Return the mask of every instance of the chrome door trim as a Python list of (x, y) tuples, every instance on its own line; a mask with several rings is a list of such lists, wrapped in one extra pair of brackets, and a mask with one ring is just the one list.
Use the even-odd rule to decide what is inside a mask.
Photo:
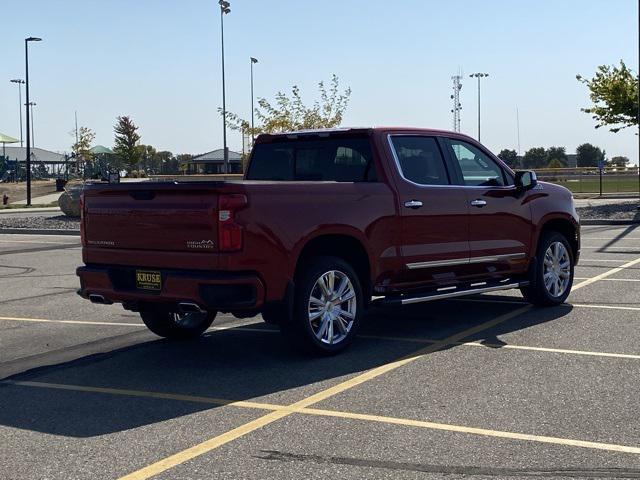
[[(401, 137), (405, 136), (439, 138), (450, 138), (440, 134), (432, 133), (387, 133), (387, 142), (395, 162), (398, 173), (403, 180), (418, 187), (427, 188), (458, 188), (473, 189), (496, 190), (516, 190), (515, 185), (496, 186), (460, 185), (451, 183), (444, 185), (431, 185), (420, 184), (406, 178), (403, 172), (394, 146), (392, 141), (392, 137)], [(446, 165), (446, 160), (444, 157), (443, 159)], [(501, 169), (503, 167), (499, 165)]]
[(456, 259), (437, 261), (419, 262), (406, 264), (406, 266), (409, 270), (428, 268), (433, 268), (445, 266), (465, 265), (483, 263), (493, 263), (503, 261), (522, 259), (526, 257), (526, 253), (515, 253), (511, 254), (506, 254), (491, 256), (485, 256)]

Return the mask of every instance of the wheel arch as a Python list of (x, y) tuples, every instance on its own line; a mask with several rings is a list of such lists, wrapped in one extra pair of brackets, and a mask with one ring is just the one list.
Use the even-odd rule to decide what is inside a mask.
[(320, 256), (331, 256), (340, 258), (348, 263), (352, 266), (359, 278), (364, 294), (365, 303), (368, 303), (371, 295), (372, 281), (372, 263), (368, 252), (363, 241), (354, 235), (342, 232), (343, 233), (325, 233), (317, 235), (311, 238), (301, 247), (297, 256), (294, 271), (294, 278), (305, 264), (311, 259)]
[(538, 228), (533, 251), (536, 253), (540, 239), (546, 232), (554, 231), (562, 234), (568, 241), (572, 251), (572, 255), (576, 264), (580, 253), (580, 230), (578, 222), (571, 216), (558, 215), (556, 216), (545, 217)]

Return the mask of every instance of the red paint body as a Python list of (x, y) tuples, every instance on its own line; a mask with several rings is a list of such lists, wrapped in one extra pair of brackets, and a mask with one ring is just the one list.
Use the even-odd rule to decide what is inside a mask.
[[(540, 233), (550, 220), (574, 232), (571, 240), (576, 260), (579, 252), (579, 225), (569, 190), (543, 182), (535, 189), (523, 192), (514, 187), (421, 186), (403, 179), (389, 144), (389, 134), (457, 138), (476, 146), (501, 165), (506, 173), (514, 175), (507, 166), (471, 138), (456, 133), (421, 129), (379, 128), (356, 131), (370, 137), (378, 182), (256, 181), (145, 183), (87, 186), (83, 198), (83, 260), (87, 267), (78, 268), (82, 296), (101, 295), (109, 301), (130, 303), (191, 301), (205, 307), (227, 311), (260, 310), (264, 304), (286, 300), (288, 287), (294, 285), (296, 268), (305, 248), (331, 240), (332, 254), (349, 257), (356, 246), (367, 254), (368, 263), (365, 282), (373, 295), (387, 295), (490, 278), (504, 278), (525, 273), (535, 252)], [(241, 230), (241, 249), (233, 252), (219, 252), (220, 198), (229, 195), (246, 196), (232, 213), (234, 225)], [(163, 272), (162, 291), (151, 294), (131, 288), (128, 278), (137, 267)], [(244, 285), (253, 294), (228, 302), (204, 298), (202, 286)], [(523, 254), (522, 258), (426, 268), (408, 269), (407, 264), (508, 255)], [(404, 207), (405, 201), (420, 200), (424, 206), (415, 210)], [(472, 200), (485, 199), (488, 205), (480, 209), (469, 205)], [(278, 136), (260, 136), (256, 143), (270, 142)]]

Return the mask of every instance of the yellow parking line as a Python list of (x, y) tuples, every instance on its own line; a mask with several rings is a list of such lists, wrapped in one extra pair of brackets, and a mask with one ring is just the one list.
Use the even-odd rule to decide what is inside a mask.
[[(444, 347), (448, 343), (462, 339), (511, 319), (532, 308), (528, 306), (503, 315), (491, 320), (448, 337), (440, 343), (430, 345), (398, 360), (367, 371), (346, 381), (310, 396), (289, 406), (292, 410), (296, 410), (307, 407), (338, 394), (423, 357)], [(287, 416), (291, 415), (291, 411), (277, 411), (268, 414), (244, 425), (152, 464), (121, 478), (121, 480), (136, 480), (147, 479), (212, 450)]]
[(584, 287), (615, 274), (625, 269), (633, 266), (640, 263), (640, 258), (637, 258), (618, 267), (614, 268), (595, 276), (581, 282), (573, 286), (572, 290), (574, 291)]
[(14, 317), (0, 317), (0, 321), (30, 322), (37, 323), (55, 323), (68, 324), (91, 325), (114, 326), (127, 326), (144, 327), (143, 323), (130, 323), (87, 321), (65, 320), (56, 320), (36, 318)]
[(220, 406), (230, 406), (253, 409), (268, 410), (279, 410), (285, 407), (279, 405), (264, 403), (223, 399), (210, 397), (186, 395), (157, 392), (97, 387), (83, 386), (31, 381), (23, 381), (3, 380), (0, 384), (4, 384), (28, 387), (91, 393), (111, 394), (114, 395), (182, 401), (198, 403)]
[(601, 305), (579, 304), (572, 304), (572, 306), (580, 308), (606, 309), (620, 310), (635, 311), (640, 311), (640, 307), (615, 306), (611, 305)]
[(303, 407), (284, 406), (275, 404), (244, 401), (236, 401), (216, 398), (119, 389), (93, 387), (26, 381), (2, 381), (1, 384), (92, 393), (96, 393), (184, 401), (213, 405), (265, 410), (272, 410), (268, 414), (200, 444), (178, 453), (123, 478), (148, 478), (158, 473), (159, 468), (166, 470), (186, 460), (196, 457), (244, 435), (284, 417), (295, 413), (305, 415), (355, 420), (436, 430), (543, 443), (636, 454), (640, 453), (639, 447), (555, 437), (494, 430), (395, 417)]
[[(611, 246), (607, 247), (599, 246), (587, 246), (581, 245), (581, 249), (597, 250), (604, 249), (602, 253), (607, 253), (608, 250), (628, 250), (631, 248), (638, 248), (638, 246), (632, 246), (634, 245), (626, 246), (617, 246), (615, 247)], [(632, 253), (636, 253), (638, 252), (634, 252)]]
[[(576, 350), (572, 349), (566, 349), (509, 344), (502, 344), (486, 342), (452, 342), (448, 345), (455, 346), (462, 346), (481, 347), (495, 349), (508, 349), (554, 353), (601, 357), (628, 359), (640, 360), (640, 355), (632, 354), (625, 354), (605, 352)], [(396, 337), (376, 335), (360, 335), (360, 337), (365, 338), (380, 340), (431, 344), (438, 343), (438, 340), (426, 338), (414, 337)]]
[(306, 408), (300, 412), (309, 415), (329, 416), (339, 418), (360, 420), (390, 424), (439, 430), (518, 440), (529, 441), (610, 451), (627, 453), (640, 454), (640, 447), (577, 440), (555, 437), (525, 434), (505, 431), (500, 431), (423, 421), (365, 414)]
[[(610, 278), (605, 278), (600, 280), (605, 281), (609, 281), (616, 282), (614, 281), (625, 282), (640, 282), (640, 279), (630, 279)], [(591, 277), (574, 277), (574, 280), (587, 280)]]

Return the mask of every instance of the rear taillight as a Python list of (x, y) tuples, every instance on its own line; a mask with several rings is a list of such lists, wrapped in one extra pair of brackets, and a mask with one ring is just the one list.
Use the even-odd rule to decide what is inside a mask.
[(80, 218), (80, 228), (81, 242), (82, 246), (86, 246), (85, 229), (85, 215), (84, 208), (85, 202), (84, 193), (81, 193), (79, 202)]
[(219, 196), (218, 205), (218, 239), (219, 251), (224, 252), (241, 251), (243, 242), (243, 227), (235, 222), (235, 218), (236, 212), (247, 205), (247, 197), (242, 194), (224, 194)]

